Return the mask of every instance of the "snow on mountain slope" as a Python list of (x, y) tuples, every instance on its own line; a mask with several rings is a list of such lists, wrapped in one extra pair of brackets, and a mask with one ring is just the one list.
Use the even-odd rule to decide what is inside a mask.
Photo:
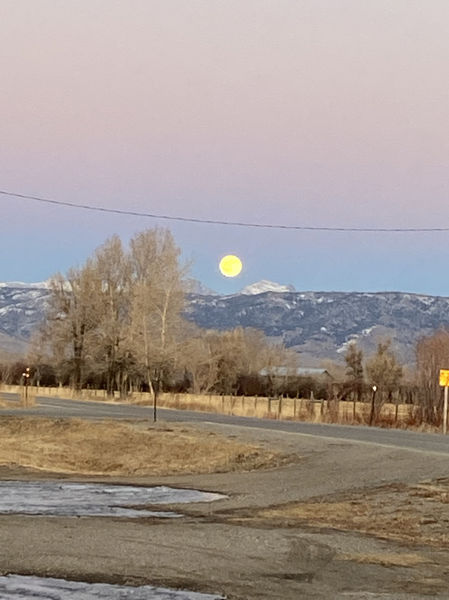
[[(414, 351), (417, 340), (441, 327), (449, 327), (449, 298), (396, 292), (367, 293), (345, 292), (305, 292), (283, 291), (284, 286), (267, 282), (275, 287), (275, 291), (267, 291), (264, 281), (249, 287), (253, 293), (239, 293), (228, 296), (208, 295), (201, 292), (187, 294), (185, 316), (202, 328), (223, 330), (238, 327), (250, 327), (259, 329), (274, 340), (281, 341), (300, 352), (302, 364), (315, 363), (323, 358), (342, 360), (349, 343), (354, 340), (369, 354), (374, 351), (379, 340), (390, 337), (402, 360), (411, 363), (414, 359)], [(18, 349), (23, 347), (44, 318), (50, 291), (35, 284), (0, 284), (0, 349), (11, 351), (15, 339)]]
[(12, 337), (21, 342), (20, 344), (21, 348), (42, 321), (46, 310), (49, 290), (47, 285), (33, 284), (26, 284), (13, 282), (0, 284), (0, 332)]
[(261, 280), (261, 281), (254, 283), (243, 288), (240, 292), (240, 294), (249, 295), (255, 295), (268, 292), (275, 292), (279, 293), (288, 292), (295, 292), (294, 286), (290, 285), (283, 285), (267, 280)]
[(401, 359), (411, 364), (415, 357), (415, 346), (418, 339), (433, 332), (441, 327), (449, 327), (449, 298), (419, 295), (396, 292), (365, 293), (345, 292), (268, 292), (251, 295), (237, 294), (230, 296), (210, 298), (196, 296), (191, 298), (186, 308), (187, 317), (203, 328), (229, 329), (236, 327), (250, 327), (262, 330), (267, 335), (300, 352), (303, 365), (306, 358), (314, 362), (318, 359), (329, 358), (341, 361), (349, 341), (356, 341), (368, 355), (372, 353), (381, 339), (390, 338)]
[(50, 280), (45, 281), (32, 283), (16, 282), (0, 282), (0, 288), (29, 289), (33, 288), (40, 289), (50, 289)]

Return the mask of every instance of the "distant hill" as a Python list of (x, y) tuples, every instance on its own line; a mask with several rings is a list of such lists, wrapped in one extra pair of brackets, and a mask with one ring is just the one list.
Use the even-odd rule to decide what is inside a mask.
[(449, 298), (396, 292), (362, 293), (350, 292), (264, 292), (250, 295), (240, 293), (229, 296), (190, 296), (186, 312), (188, 318), (204, 328), (228, 329), (238, 326), (259, 328), (269, 336), (300, 352), (303, 365), (316, 364), (320, 359), (327, 358), (341, 360), (350, 342), (355, 340), (368, 354), (374, 351), (380, 339), (390, 338), (403, 362), (412, 363), (415, 357), (414, 353), (417, 340), (443, 326), (449, 327)]
[(20, 282), (0, 283), (0, 350), (13, 354), (23, 354), (26, 350), (30, 336), (43, 320), (46, 309), (49, 292), (47, 282), (28, 284)]
[[(239, 326), (258, 328), (274, 340), (281, 341), (301, 353), (301, 363), (305, 366), (316, 364), (323, 358), (341, 360), (350, 341), (357, 341), (367, 353), (373, 352), (379, 340), (390, 337), (402, 360), (413, 363), (416, 340), (443, 326), (449, 327), (449, 298), (397, 292), (364, 293), (350, 292), (305, 292), (283, 291), (283, 286), (269, 282), (277, 291), (262, 291), (266, 282), (260, 282), (250, 287), (253, 291), (248, 294), (248, 288), (239, 293), (227, 296), (216, 295), (210, 290), (196, 286), (203, 293), (188, 293), (185, 313), (187, 318), (204, 328), (227, 329)], [(43, 320), (48, 300), (48, 284), (24, 284), (15, 282), (10, 284), (0, 284), (0, 350), (15, 352), (23, 351), (31, 334)]]

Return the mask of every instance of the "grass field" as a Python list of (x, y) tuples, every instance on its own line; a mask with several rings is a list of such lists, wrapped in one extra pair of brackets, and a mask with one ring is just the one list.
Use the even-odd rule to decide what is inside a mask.
[(93, 475), (161, 475), (181, 473), (206, 473), (256, 469), (275, 466), (285, 461), (284, 457), (261, 449), (257, 446), (244, 444), (220, 435), (177, 425), (158, 424), (152, 427), (142, 423), (105, 421), (91, 422), (78, 419), (57, 419), (26, 417), (3, 417), (0, 421), (0, 465), (19, 466), (52, 472)]
[(392, 484), (350, 494), (345, 497), (323, 498), (307, 502), (297, 502), (268, 508), (259, 512), (256, 518), (262, 518), (281, 526), (287, 527), (304, 525), (356, 532), (403, 543), (422, 544), (440, 548), (449, 548), (449, 479), (443, 478), (435, 481), (424, 482), (414, 485)]

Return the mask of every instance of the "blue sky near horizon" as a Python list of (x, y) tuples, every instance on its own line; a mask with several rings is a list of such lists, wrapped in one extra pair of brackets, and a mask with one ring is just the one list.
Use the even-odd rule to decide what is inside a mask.
[[(2, 0), (0, 7), (0, 67), (2, 74), (0, 101), (0, 189), (71, 202), (196, 218), (312, 226), (381, 227), (449, 227), (449, 86), (446, 78), (449, 51), (449, 3), (445, 0), (255, 0), (81, 0)], [(184, 223), (169, 223), (186, 260), (192, 260), (192, 275), (219, 292), (231, 293), (261, 278), (294, 285), (298, 290), (405, 291), (449, 296), (448, 266), (449, 232), (409, 234), (280, 231)], [(116, 232), (125, 240), (144, 227), (167, 226), (166, 221), (88, 212), (0, 196), (3, 226), (0, 242), (0, 280), (39, 281), (82, 262), (107, 237)], [(218, 273), (218, 260), (225, 253), (237, 253), (245, 264), (241, 276), (231, 281)]]

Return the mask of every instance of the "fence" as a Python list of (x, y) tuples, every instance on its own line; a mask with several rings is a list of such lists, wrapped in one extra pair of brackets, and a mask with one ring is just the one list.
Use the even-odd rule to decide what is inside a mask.
[[(369, 423), (371, 404), (366, 402), (327, 400), (315, 400), (300, 398), (275, 398), (242, 396), (159, 393), (157, 401), (159, 407), (186, 410), (194, 410), (239, 416), (319, 422), (354, 423)], [(68, 388), (35, 387), (29, 386), (28, 392), (31, 396), (44, 397), (57, 397), (71, 399), (106, 401), (119, 401), (119, 395), (117, 391), (113, 399), (108, 397), (105, 390), (84, 389), (80, 391), (75, 391)], [(375, 421), (389, 423), (406, 423), (411, 420), (417, 407), (409, 404), (397, 404), (385, 403), (376, 412)], [(151, 405), (153, 400), (148, 392), (134, 392), (123, 401), (130, 404)], [(22, 386), (0, 385), (1, 391), (20, 394), (23, 390)]]

